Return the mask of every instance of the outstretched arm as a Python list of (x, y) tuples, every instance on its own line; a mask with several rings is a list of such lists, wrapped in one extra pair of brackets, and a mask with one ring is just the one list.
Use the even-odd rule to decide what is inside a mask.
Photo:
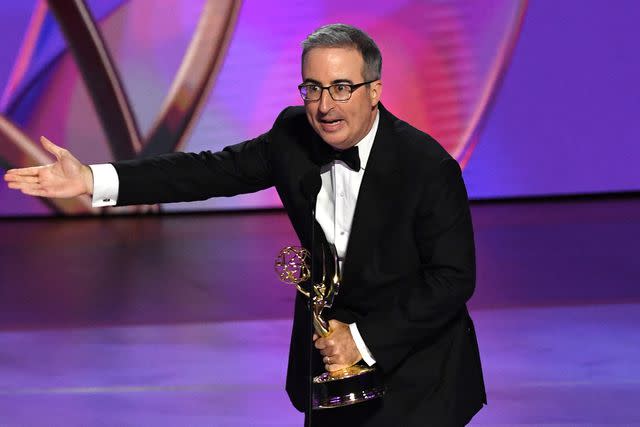
[(8, 170), (4, 176), (9, 188), (19, 190), (26, 195), (54, 198), (69, 198), (93, 193), (93, 181), (91, 169), (82, 163), (67, 150), (56, 145), (42, 135), (40, 142), (46, 150), (55, 156), (56, 161), (48, 165)]

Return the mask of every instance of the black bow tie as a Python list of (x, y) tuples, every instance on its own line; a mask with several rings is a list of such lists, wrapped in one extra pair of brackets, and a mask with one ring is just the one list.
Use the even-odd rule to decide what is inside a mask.
[(360, 170), (360, 159), (357, 146), (353, 146), (343, 151), (333, 150), (328, 150), (327, 157), (323, 163), (324, 164), (337, 160), (344, 162), (347, 166), (356, 172)]

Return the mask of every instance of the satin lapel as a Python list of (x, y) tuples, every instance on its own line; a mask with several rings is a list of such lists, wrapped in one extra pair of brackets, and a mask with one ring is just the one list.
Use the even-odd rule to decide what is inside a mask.
[[(302, 166), (298, 165), (299, 171), (295, 174), (299, 179), (292, 184), (295, 190), (295, 213), (293, 216), (289, 206), (285, 206), (303, 246), (310, 248), (312, 239), (311, 234), (312, 227), (311, 214), (314, 207), (311, 200), (306, 197), (301, 189), (301, 181), (309, 174), (315, 174), (320, 175), (320, 170), (318, 166), (310, 162)], [(314, 220), (316, 230), (322, 230), (318, 223)], [(319, 236), (316, 233), (316, 240)]]
[(400, 165), (400, 157), (394, 142), (392, 117), (380, 104), (380, 118), (379, 125), (365, 171), (359, 192), (344, 263), (343, 272), (344, 283), (348, 287), (354, 276), (359, 270), (370, 254), (367, 248), (373, 248), (388, 216), (392, 214), (393, 193), (398, 187), (395, 182), (399, 179), (396, 172)]
[[(297, 224), (294, 224), (302, 245), (308, 249), (312, 248), (312, 242), (311, 229), (315, 230), (315, 247), (310, 251), (314, 254), (316, 265), (319, 269), (322, 264), (322, 248), (327, 245), (327, 240), (321, 225), (314, 218), (312, 227), (311, 215), (312, 209), (316, 207), (312, 205), (312, 200), (308, 199), (300, 192), (300, 204), (299, 213), (297, 216)], [(320, 165), (323, 159), (327, 157), (326, 150), (328, 149), (325, 143), (314, 132), (310, 139), (310, 159), (300, 165), (300, 170), (297, 174), (300, 178), (300, 182), (308, 174), (312, 173), (320, 176)], [(317, 274), (316, 281), (319, 281), (322, 271), (320, 270), (315, 272)]]

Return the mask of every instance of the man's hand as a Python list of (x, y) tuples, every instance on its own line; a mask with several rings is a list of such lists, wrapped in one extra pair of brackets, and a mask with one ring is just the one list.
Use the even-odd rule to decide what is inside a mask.
[(42, 197), (67, 198), (93, 193), (93, 180), (92, 173), (89, 167), (83, 164), (68, 151), (54, 144), (43, 136), (39, 139), (45, 149), (56, 157), (56, 162), (48, 165), (42, 166), (8, 170), (4, 176), (9, 188), (20, 190), (23, 194)]
[(331, 332), (329, 336), (322, 338), (314, 334), (315, 347), (321, 351), (325, 365), (325, 369), (330, 372), (346, 368), (353, 365), (362, 359), (361, 355), (352, 337), (349, 325), (335, 320), (330, 320), (329, 324)]

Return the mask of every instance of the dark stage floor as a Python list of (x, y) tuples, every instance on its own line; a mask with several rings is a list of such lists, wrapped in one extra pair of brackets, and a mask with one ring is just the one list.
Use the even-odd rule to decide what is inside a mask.
[[(280, 247), (297, 242), (283, 212), (77, 219), (0, 219), (0, 378), (0, 426), (93, 425), (293, 426), (301, 424), (301, 416), (288, 405), (283, 386), (294, 290), (279, 283), (273, 271), (273, 260)], [(640, 199), (615, 199), (475, 204), (473, 210), (478, 256), (478, 285), (470, 304), (477, 326), (490, 403), (473, 421), (476, 426), (551, 426), (640, 425), (640, 332), (636, 325), (640, 324)]]

